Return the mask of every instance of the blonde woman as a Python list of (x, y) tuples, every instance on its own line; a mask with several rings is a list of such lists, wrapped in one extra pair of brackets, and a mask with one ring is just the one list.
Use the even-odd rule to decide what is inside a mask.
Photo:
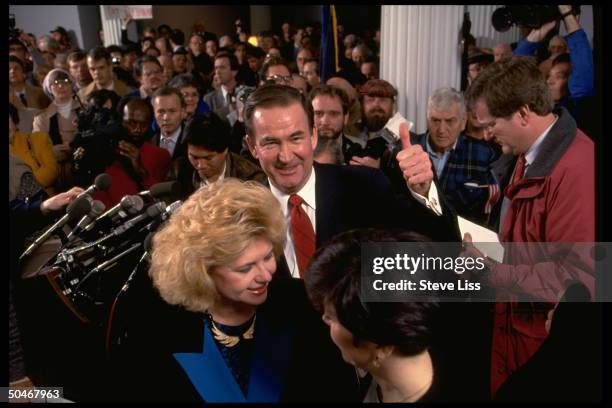
[(199, 189), (182, 205), (153, 239), (150, 275), (156, 293), (140, 296), (128, 324), (125, 357), (119, 360), (130, 362), (118, 371), (129, 379), (120, 381), (130, 387), (120, 398), (124, 400), (166, 402), (263, 402), (349, 400), (357, 396), (354, 373), (342, 360), (325, 334), (324, 326), (308, 302), (302, 281), (295, 279), (272, 279), (276, 270), (276, 259), (282, 254), (285, 241), (285, 222), (279, 203), (268, 189), (257, 183), (228, 178), (209, 187)]

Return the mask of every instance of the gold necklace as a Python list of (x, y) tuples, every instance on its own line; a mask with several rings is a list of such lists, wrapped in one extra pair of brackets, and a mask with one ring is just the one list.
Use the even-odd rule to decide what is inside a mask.
[(233, 347), (237, 345), (241, 339), (253, 339), (254, 333), (254, 328), (256, 317), (255, 315), (251, 324), (247, 330), (241, 335), (235, 336), (229, 335), (221, 331), (215, 324), (210, 313), (208, 316), (210, 322), (211, 330), (216, 341), (225, 346), (229, 348)]

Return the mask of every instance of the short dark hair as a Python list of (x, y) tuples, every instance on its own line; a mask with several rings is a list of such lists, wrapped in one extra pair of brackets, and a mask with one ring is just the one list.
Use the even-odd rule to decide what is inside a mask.
[(9, 55), (9, 62), (13, 62), (16, 63), (20, 65), (23, 71), (25, 71), (25, 63), (19, 58), (13, 55)]
[(247, 60), (249, 56), (251, 56), (258, 59), (264, 58), (266, 55), (264, 51), (259, 47), (255, 47), (248, 43), (247, 44), (246, 42), (247, 46), (246, 52)]
[(9, 49), (11, 45), (17, 45), (22, 47), (23, 51), (27, 51), (27, 47), (24, 44), (24, 43), (19, 40), (15, 38), (13, 38), (9, 40)]
[(337, 87), (331, 85), (321, 84), (314, 87), (310, 92), (308, 98), (308, 102), (312, 107), (312, 101), (318, 96), (328, 96), (334, 98), (339, 98), (342, 106), (343, 114), (344, 115), (348, 114), (349, 106), (350, 105), (348, 97), (345, 91)]
[(11, 103), (9, 103), (9, 116), (15, 125), (18, 125), (20, 120), (18, 110), (16, 106)]
[(133, 69), (136, 76), (141, 77), (142, 75), (142, 71), (144, 63), (153, 63), (157, 64), (163, 71), (163, 68), (160, 63), (158, 59), (152, 56), (148, 55), (145, 55), (139, 58), (138, 58), (134, 65)]
[(508, 60), (497, 61), (490, 65), (477, 76), (466, 92), (466, 98), (469, 109), (473, 109), (474, 104), (482, 98), (492, 116), (502, 118), (508, 118), (526, 104), (537, 115), (543, 116), (552, 112), (554, 104), (543, 75), (531, 57), (516, 57)]
[(316, 309), (322, 313), (326, 304), (334, 307), (338, 321), (354, 336), (354, 345), (366, 340), (382, 346), (395, 346), (398, 353), (407, 356), (416, 355), (424, 351), (430, 346), (433, 329), (434, 313), (439, 305), (435, 302), (366, 302), (361, 299), (361, 243), (366, 242), (422, 242), (424, 247), (430, 246), (429, 239), (419, 234), (409, 231), (362, 229), (349, 231), (338, 235), (322, 248), (318, 249), (311, 261), (305, 276), (305, 283), (309, 297)]
[(118, 45), (112, 44), (114, 45), (110, 45), (107, 47), (106, 48), (109, 53), (118, 52), (122, 54), (123, 56), (123, 50)]
[(231, 135), (231, 130), (229, 124), (221, 119), (218, 115), (213, 112), (208, 112), (195, 115), (188, 129), (185, 139), (185, 143), (204, 148), (216, 152), (220, 153), (224, 151), (228, 148)]
[(286, 107), (293, 104), (301, 105), (308, 118), (309, 131), (313, 130), (314, 122), (312, 107), (307, 102), (304, 96), (296, 89), (290, 86), (285, 85), (269, 84), (256, 89), (246, 100), (244, 113), (245, 117), (245, 127), (249, 136), (255, 139), (255, 135), (253, 123), (253, 117), (256, 109), (261, 108), (282, 107)]
[(122, 98), (119, 102), (117, 108), (117, 112), (120, 118), (123, 122), (124, 111), (126, 106), (131, 105), (129, 106), (136, 105), (147, 112), (149, 116), (149, 121), (154, 117), (154, 113), (151, 104), (144, 99), (136, 96), (127, 96)]
[(282, 57), (272, 56), (268, 58), (267, 58), (265, 62), (263, 64), (260, 70), (259, 75), (262, 80), (265, 80), (267, 76), (267, 72), (270, 67), (275, 66), (281, 65), (286, 67), (291, 74), (291, 70), (288, 64)]
[(88, 55), (84, 52), (80, 50), (78, 50), (71, 52), (67, 57), (67, 62), (78, 61), (85, 59), (87, 56)]
[(103, 59), (109, 64), (111, 64), (111, 56), (107, 49), (106, 48), (102, 46), (97, 46), (99, 47), (95, 47), (88, 52), (88, 57), (95, 61)]
[(193, 87), (197, 89), (200, 94), (200, 90), (201, 84), (193, 74), (185, 73), (184, 74), (180, 74), (176, 76), (169, 81), (168, 85), (180, 91), (182, 88), (189, 87)]
[(569, 63), (571, 64), (570, 54), (568, 53), (562, 53), (553, 59), (551, 66), (554, 66), (561, 63)]
[(221, 51), (216, 54), (214, 60), (216, 60), (222, 58), (226, 58), (228, 59), (230, 64), (230, 68), (233, 72), (239, 70), (240, 66), (236, 57), (234, 54), (226, 51)]
[(214, 63), (212, 59), (207, 53), (202, 53), (195, 57), (193, 62), (194, 64), (194, 72), (205, 74), (209, 74), (214, 71)]
[(173, 29), (170, 38), (175, 44), (179, 45), (183, 45), (185, 41), (185, 35), (183, 31), (179, 29)]
[(151, 100), (152, 104), (158, 96), (159, 97), (175, 95), (179, 98), (181, 106), (184, 108), (186, 107), (186, 103), (180, 91), (168, 85), (165, 85), (158, 89), (153, 95)]

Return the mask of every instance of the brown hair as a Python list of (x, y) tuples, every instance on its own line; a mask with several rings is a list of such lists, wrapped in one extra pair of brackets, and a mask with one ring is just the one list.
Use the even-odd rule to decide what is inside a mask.
[(308, 120), (309, 130), (312, 130), (314, 125), (314, 119), (311, 105), (307, 103), (305, 97), (296, 89), (290, 86), (285, 85), (269, 84), (256, 89), (246, 100), (244, 113), (245, 117), (245, 126), (248, 134), (254, 141), (256, 137), (253, 124), (253, 118), (256, 108), (286, 107), (295, 104), (301, 105), (307, 116)]
[(337, 87), (331, 85), (321, 84), (313, 88), (310, 93), (308, 97), (308, 102), (312, 107), (312, 101), (318, 96), (328, 96), (332, 98), (338, 98), (340, 101), (342, 106), (343, 114), (345, 116), (348, 112), (350, 103), (347, 95), (345, 91)]
[(471, 110), (478, 100), (483, 99), (492, 117), (507, 118), (526, 105), (537, 115), (543, 116), (552, 112), (554, 104), (543, 75), (531, 58), (527, 57), (516, 57), (508, 60), (498, 61), (490, 65), (478, 75), (466, 92), (466, 100)]

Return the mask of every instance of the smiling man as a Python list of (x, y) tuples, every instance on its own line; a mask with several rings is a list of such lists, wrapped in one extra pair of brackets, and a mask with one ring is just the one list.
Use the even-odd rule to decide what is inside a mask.
[[(408, 194), (400, 199), (395, 197), (388, 180), (381, 171), (364, 166), (342, 166), (313, 163), (313, 155), (318, 139), (318, 132), (315, 127), (312, 110), (301, 93), (293, 88), (285, 85), (265, 85), (250, 95), (246, 103), (245, 112), (246, 141), (252, 154), (259, 162), (268, 179), (271, 190), (280, 203), (288, 223), (287, 242), (284, 251), (284, 259), (280, 261), (277, 277), (302, 277), (307, 264), (315, 249), (340, 232), (359, 227), (399, 227), (412, 228), (442, 240), (452, 241), (458, 238), (448, 207), (439, 215), (425, 208), (416, 197)], [(399, 165), (406, 175), (407, 184), (417, 195), (428, 196), (435, 187), (432, 183), (433, 176), (427, 154), (417, 145), (410, 145), (407, 128), (403, 126), (401, 132), (407, 144), (398, 157)]]

